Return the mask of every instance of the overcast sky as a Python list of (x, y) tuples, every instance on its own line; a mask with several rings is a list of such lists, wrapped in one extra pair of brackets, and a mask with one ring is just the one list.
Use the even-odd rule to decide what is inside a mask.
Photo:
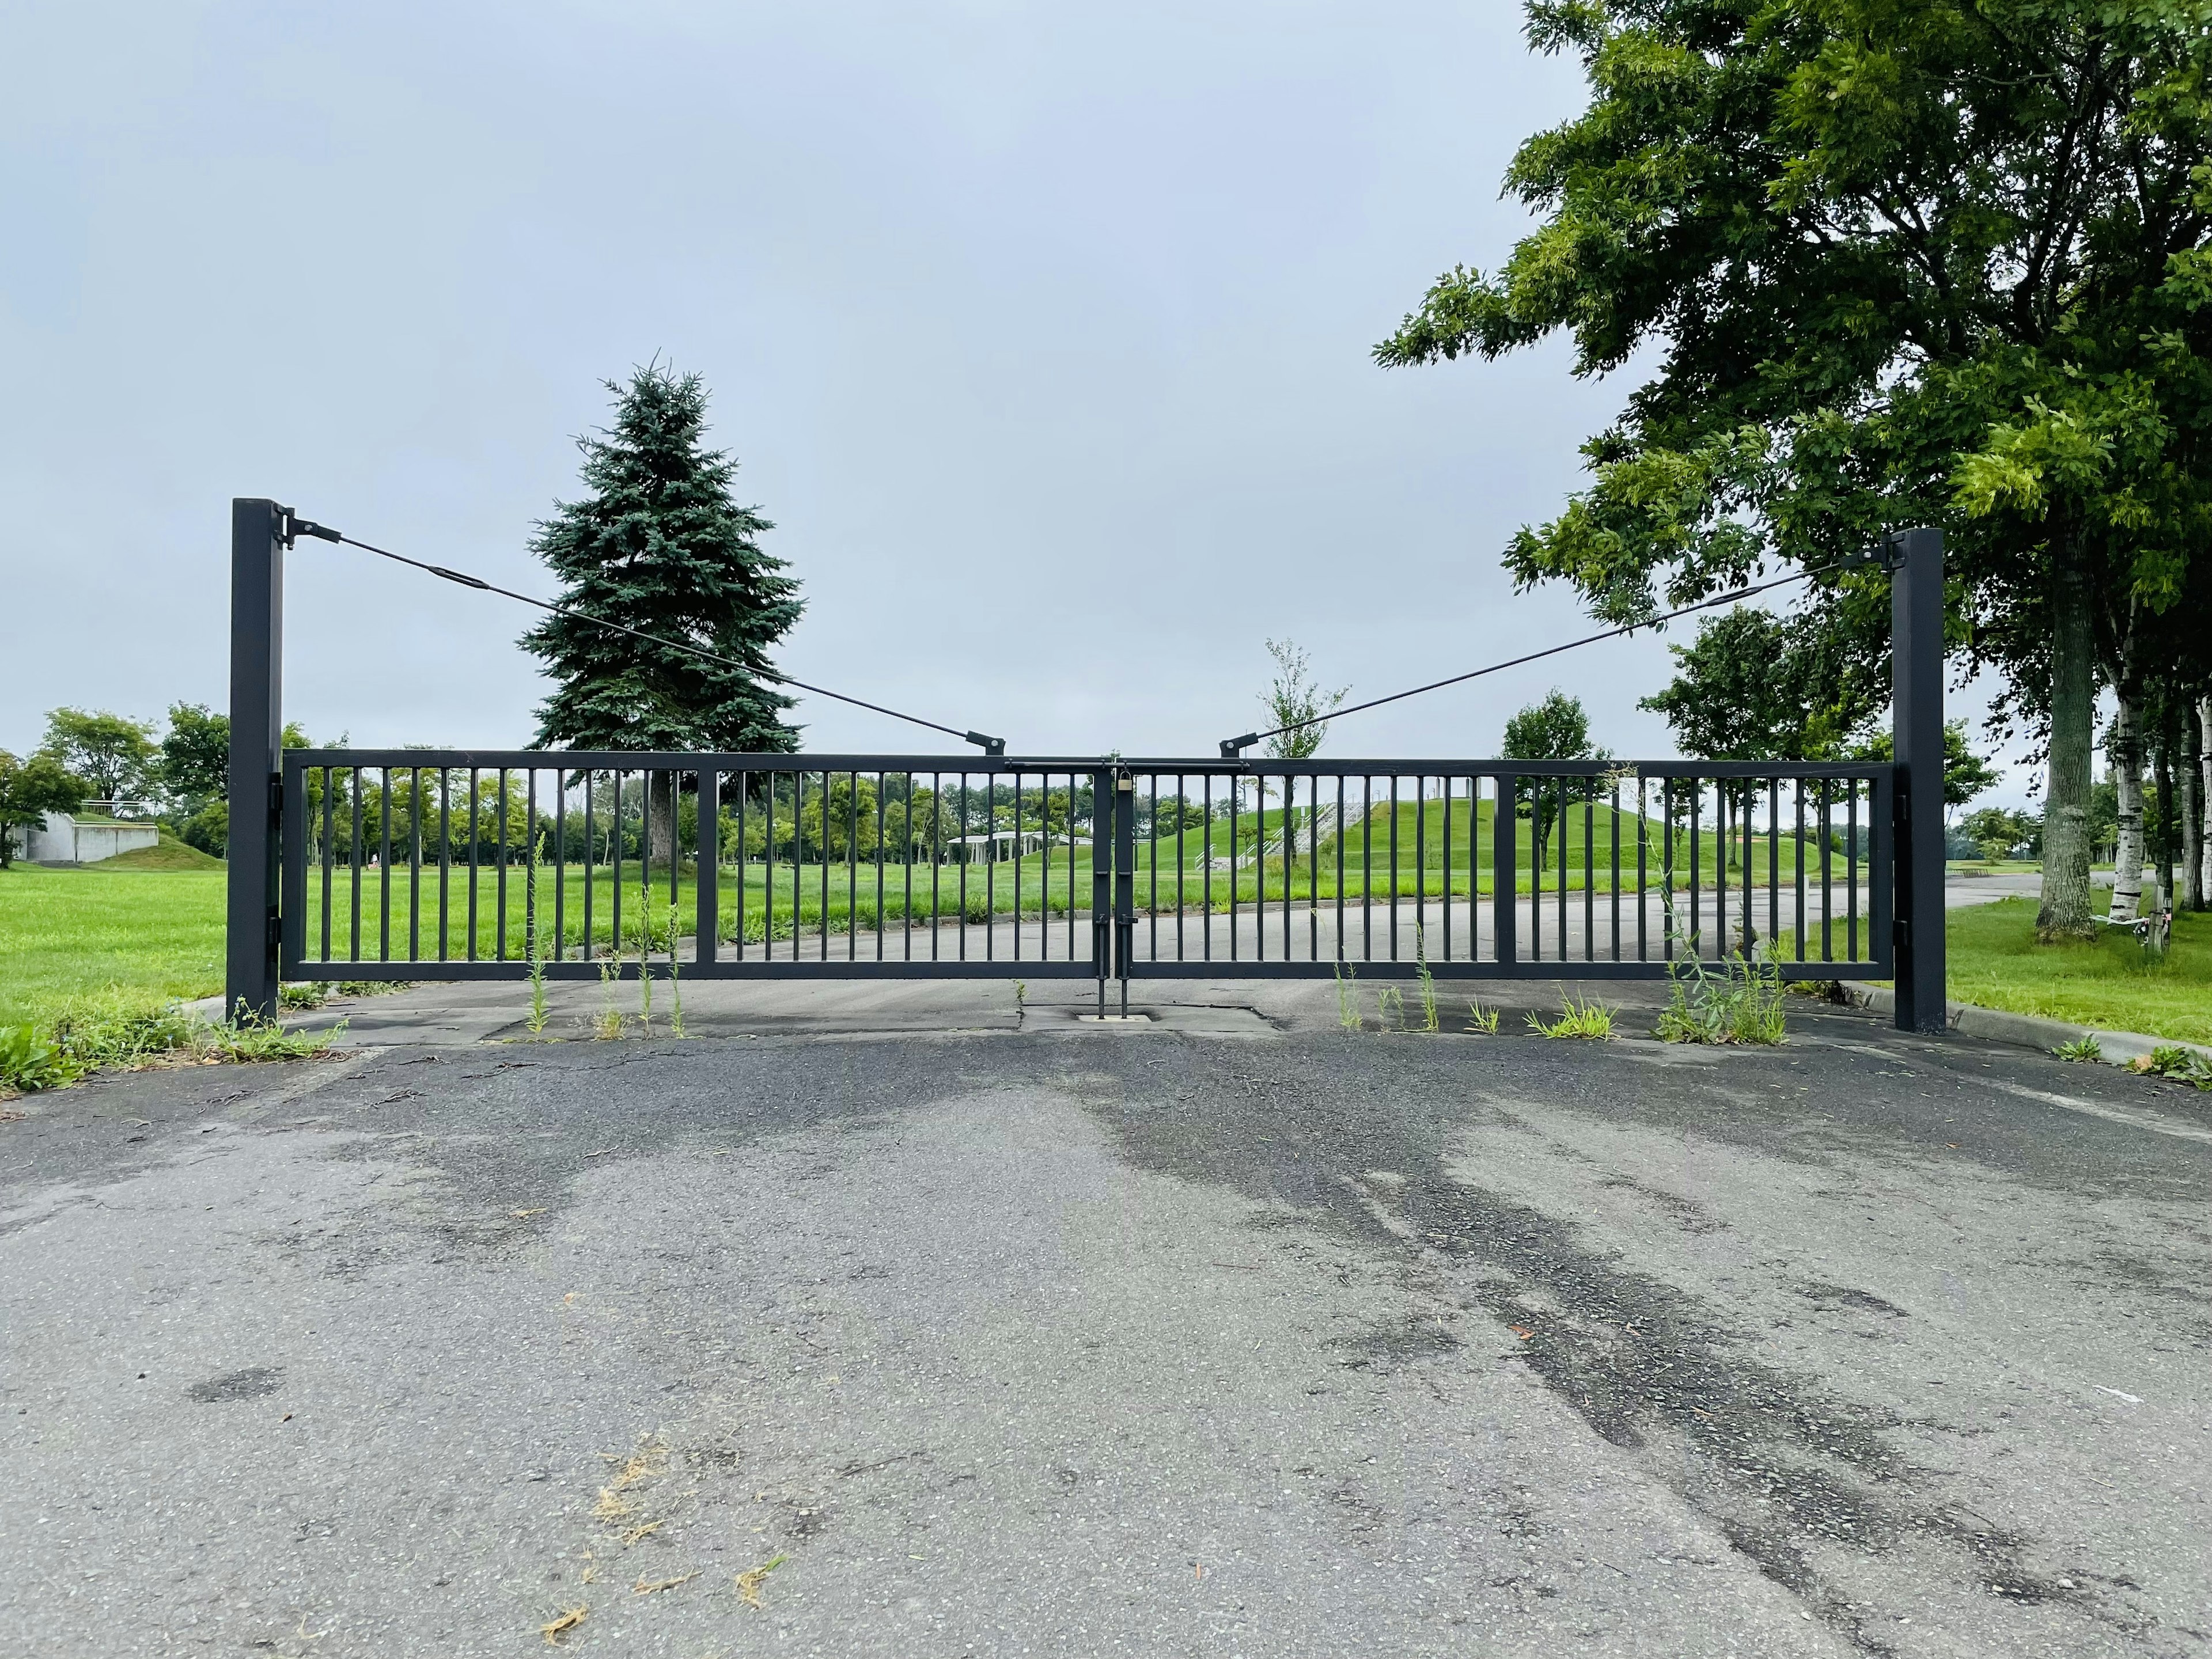
[[(171, 702), (224, 700), (228, 498), (268, 494), (362, 538), (538, 593), (551, 584), (524, 549), (534, 521), (577, 488), (574, 437), (607, 419), (606, 380), (657, 355), (711, 386), (714, 430), (808, 599), (781, 661), (796, 677), (1011, 738), (1015, 753), (1200, 753), (1255, 724), (1269, 635), (1304, 644), (1324, 678), (1370, 696), (1586, 630), (1565, 591), (1515, 596), (1498, 555), (1517, 525), (1553, 514), (1578, 481), (1577, 443), (1618, 408), (1626, 384), (1576, 382), (1558, 341), (1502, 362), (1382, 373), (1369, 350), (1453, 262), (1494, 264), (1528, 222), (1498, 185), (1516, 143), (1579, 106), (1577, 65), (1530, 56), (1504, 3), (1122, 5), (585, 3), (297, 5), (77, 3), (9, 7), (0, 32), (0, 361), (3, 369), (0, 746), (24, 749), (57, 702), (157, 717)], [(286, 708), (319, 739), (507, 746), (528, 741), (543, 682), (514, 641), (528, 614), (343, 549), (303, 543), (289, 565)], [(1325, 753), (1490, 755), (1508, 713), (1558, 684), (1584, 696), (1600, 742), (1630, 756), (1671, 752), (1664, 726), (1634, 705), (1668, 678), (1662, 643), (1617, 644), (1345, 721)], [(810, 748), (904, 751), (943, 739), (813, 699), (799, 709)]]

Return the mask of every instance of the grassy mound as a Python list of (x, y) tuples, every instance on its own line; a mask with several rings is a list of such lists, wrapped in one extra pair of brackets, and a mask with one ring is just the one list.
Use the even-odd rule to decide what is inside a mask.
[(223, 861), (186, 844), (164, 831), (155, 847), (133, 849), (88, 867), (101, 871), (206, 871), (223, 868)]

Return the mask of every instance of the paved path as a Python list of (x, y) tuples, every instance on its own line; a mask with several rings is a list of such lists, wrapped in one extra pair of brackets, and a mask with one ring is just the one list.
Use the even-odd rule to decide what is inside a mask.
[(1796, 1011), (1791, 1044), (1757, 1054), (1338, 1031), (1332, 988), (1196, 982), (1129, 1025), (1081, 1024), (1082, 987), (791, 987), (700, 988), (690, 1041), (483, 1042), (514, 1012), (438, 987), (356, 1008), (387, 1042), (317, 1064), (150, 1073), (39, 1098), (0, 1130), (2, 1648), (36, 1654), (521, 1655), (570, 1609), (565, 1648), (604, 1655), (2190, 1655), (2207, 1652), (2211, 1133), (2203, 1096), (1960, 1039), (1905, 1040), (1848, 1012)]

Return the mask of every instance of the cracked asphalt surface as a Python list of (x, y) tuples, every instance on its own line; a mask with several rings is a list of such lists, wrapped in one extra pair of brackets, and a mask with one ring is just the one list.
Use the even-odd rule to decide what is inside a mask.
[(2207, 1408), (2212, 1389), (2212, 1115), (2205, 1096), (1960, 1038), (1901, 1038), (1856, 1015), (1793, 1013), (1794, 1041), (1775, 1052), (1348, 1034), (1283, 1020), (1241, 1039), (1141, 1026), (374, 1048), (315, 1064), (144, 1073), (23, 1103), (0, 1131), (0, 1435), (12, 1501), (0, 1508), (0, 1651), (29, 1654), (510, 1655), (545, 1650), (641, 1655), (2199, 1655), (2212, 1651)]

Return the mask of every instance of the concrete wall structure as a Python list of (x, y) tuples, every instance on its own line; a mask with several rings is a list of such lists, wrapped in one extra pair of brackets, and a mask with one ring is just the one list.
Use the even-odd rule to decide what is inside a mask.
[(159, 842), (159, 830), (154, 824), (119, 823), (80, 823), (70, 814), (49, 812), (42, 825), (28, 826), (15, 830), (18, 855), (37, 863), (84, 864), (97, 862), (137, 848), (155, 847)]

